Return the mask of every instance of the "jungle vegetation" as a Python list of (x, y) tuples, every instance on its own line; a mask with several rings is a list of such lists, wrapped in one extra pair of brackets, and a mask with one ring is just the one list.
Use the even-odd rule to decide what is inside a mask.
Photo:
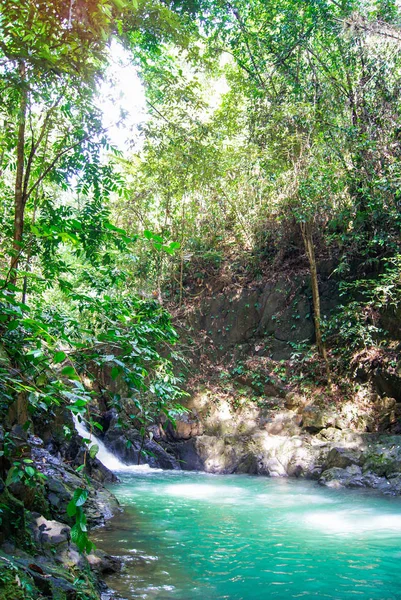
[[(0, 1), (0, 253), (0, 408), (6, 432), (16, 423), (29, 431), (32, 419), (64, 405), (95, 428), (89, 409), (93, 368), (109, 368), (113, 379), (123, 378), (135, 403), (143, 432), (159, 413), (179, 410), (181, 384), (174, 345), (178, 338), (166, 308), (190, 302), (195, 286), (206, 286), (209, 276), (222, 274), (239, 285), (275, 273), (307, 269), (311, 282), (317, 350), (326, 366), (330, 384), (330, 352), (339, 347), (349, 350), (386, 342), (374, 315), (383, 305), (397, 308), (400, 299), (401, 161), (401, 12), (396, 0), (79, 0), (68, 2), (41, 0)], [(113, 147), (97, 104), (99, 86), (106, 73), (112, 39), (128, 51), (145, 89), (148, 117), (140, 126), (141, 143), (125, 154)], [(319, 267), (328, 261), (345, 299), (332, 323), (322, 323), (319, 304)], [(40, 477), (30, 463), (16, 460), (11, 443), (3, 445), (2, 475), (7, 485), (17, 481), (40, 484)], [(70, 513), (77, 516), (75, 538), (82, 550), (89, 548), (83, 516), (84, 491), (79, 489)], [(119, 395), (110, 395), (110, 405), (118, 407)]]

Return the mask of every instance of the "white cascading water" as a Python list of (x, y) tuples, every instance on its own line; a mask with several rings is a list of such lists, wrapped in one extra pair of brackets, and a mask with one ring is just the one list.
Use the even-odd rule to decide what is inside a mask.
[(92, 444), (96, 444), (99, 449), (96, 456), (101, 463), (111, 471), (123, 472), (142, 472), (152, 470), (152, 472), (160, 470), (158, 469), (152, 469), (148, 464), (140, 465), (127, 465), (123, 463), (114, 455), (106, 447), (102, 440), (101, 440), (92, 433), (90, 433), (83, 421), (79, 421), (77, 416), (73, 415), (74, 424), (77, 432), (82, 438), (91, 440), (91, 444), (86, 444), (89, 446)]

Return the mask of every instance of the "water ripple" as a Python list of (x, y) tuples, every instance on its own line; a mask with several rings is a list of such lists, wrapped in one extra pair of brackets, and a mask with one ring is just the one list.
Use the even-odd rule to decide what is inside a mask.
[(110, 577), (108, 583), (127, 599), (188, 600), (253, 600), (305, 598), (339, 600), (401, 600), (401, 576), (399, 564), (401, 556), (401, 501), (348, 490), (327, 490), (311, 482), (239, 476), (219, 476), (194, 473), (167, 472), (137, 473), (122, 475), (122, 483), (113, 488), (125, 509), (124, 515), (114, 519), (107, 530), (98, 532), (96, 541), (105, 550), (123, 557), (125, 568), (122, 574)]

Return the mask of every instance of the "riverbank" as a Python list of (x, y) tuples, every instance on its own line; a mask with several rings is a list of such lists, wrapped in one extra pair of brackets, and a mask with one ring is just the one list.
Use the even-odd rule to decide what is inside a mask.
[(121, 570), (121, 561), (96, 548), (88, 554), (79, 553), (72, 530), (74, 519), (67, 513), (67, 507), (77, 489), (85, 489), (88, 494), (85, 507), (88, 531), (101, 527), (121, 510), (115, 496), (103, 485), (117, 480), (116, 476), (96, 459), (87, 458), (86, 472), (76, 470), (85, 452), (85, 447), (80, 437), (73, 432), (69, 440), (57, 445), (57, 428), (53, 427), (46, 444), (40, 437), (27, 434), (22, 428), (14, 427), (8, 436), (8, 440), (18, 441), (20, 445), (20, 456), (29, 457), (24, 459), (41, 478), (37, 484), (28, 486), (25, 482), (8, 483), (0, 488), (1, 525), (0, 544), (0, 600), (44, 600), (50, 598), (60, 600), (106, 600), (118, 597), (109, 592), (103, 581), (104, 575)]
[[(153, 427), (152, 449), (157, 449), (148, 460), (153, 467), (163, 468), (168, 463), (170, 468), (219, 474), (231, 474), (238, 473), (276, 477), (290, 477), (315, 480), (328, 487), (373, 488), (386, 495), (401, 495), (401, 436), (334, 427), (333, 413), (311, 406), (267, 410), (249, 402), (244, 406), (232, 408), (226, 400), (219, 399), (213, 402), (208, 395), (194, 395), (188, 404), (190, 412), (177, 417), (176, 427)], [(107, 447), (125, 463), (137, 464), (139, 450), (138, 433), (134, 430), (124, 430), (116, 426), (116, 421), (112, 419), (103, 440)], [(287, 402), (293, 403), (300, 399), (291, 395)]]

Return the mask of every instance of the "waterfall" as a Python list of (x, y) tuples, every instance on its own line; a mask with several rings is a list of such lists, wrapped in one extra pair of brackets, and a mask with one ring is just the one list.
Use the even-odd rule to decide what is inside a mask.
[(153, 471), (151, 472), (162, 470), (160, 469), (152, 469), (148, 464), (140, 465), (127, 465), (123, 463), (109, 450), (106, 447), (102, 440), (89, 431), (83, 421), (79, 421), (77, 416), (73, 415), (74, 424), (77, 432), (82, 438), (91, 440), (91, 443), (86, 445), (96, 444), (99, 449), (95, 457), (107, 468), (111, 471), (123, 472), (136, 472)]

